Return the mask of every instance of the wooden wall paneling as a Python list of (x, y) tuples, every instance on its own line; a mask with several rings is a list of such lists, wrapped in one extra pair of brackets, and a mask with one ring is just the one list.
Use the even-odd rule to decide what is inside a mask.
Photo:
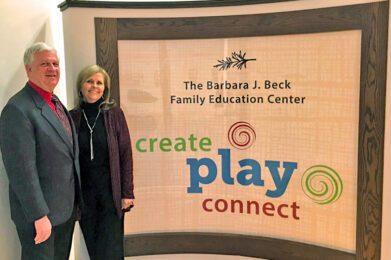
[(380, 259), (381, 245), (382, 198), (383, 171), (384, 132), (385, 108), (386, 70), (388, 14), (388, 1), (381, 4), (374, 4), (369, 7), (367, 13), (361, 19), (363, 31), (362, 38), (360, 107), (358, 164), (357, 207), (357, 216), (356, 241), (357, 259)]
[(115, 18), (106, 19), (100, 18), (95, 18), (95, 27), (96, 49), (97, 64), (102, 67), (107, 71), (111, 78), (111, 96), (120, 104), (119, 81), (118, 53), (117, 36), (117, 19)]

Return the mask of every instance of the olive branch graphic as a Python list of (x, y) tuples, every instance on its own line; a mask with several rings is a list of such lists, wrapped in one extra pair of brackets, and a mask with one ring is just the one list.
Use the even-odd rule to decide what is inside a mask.
[(218, 70), (226, 70), (232, 67), (232, 68), (236, 68), (235, 67), (240, 70), (244, 67), (245, 69), (246, 67), (246, 63), (249, 61), (254, 61), (257, 59), (249, 59), (245, 58), (246, 53), (245, 51), (242, 55), (242, 51), (237, 52), (232, 52), (231, 57), (226, 57), (226, 58), (222, 60), (218, 60), (218, 64), (217, 64), (212, 67), (218, 68)]

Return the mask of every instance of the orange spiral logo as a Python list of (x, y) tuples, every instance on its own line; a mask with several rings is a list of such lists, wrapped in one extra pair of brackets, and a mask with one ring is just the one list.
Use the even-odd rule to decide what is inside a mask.
[(254, 142), (256, 138), (256, 134), (253, 128), (249, 123), (245, 122), (237, 122), (230, 127), (228, 134), (228, 139), (231, 145), (236, 148), (242, 150), (249, 149), (247, 148), (251, 147)]

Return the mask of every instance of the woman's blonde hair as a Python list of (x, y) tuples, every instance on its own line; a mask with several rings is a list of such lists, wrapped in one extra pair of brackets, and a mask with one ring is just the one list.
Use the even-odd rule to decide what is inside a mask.
[(115, 106), (116, 104), (115, 100), (111, 99), (110, 94), (110, 89), (111, 85), (110, 84), (111, 82), (110, 77), (106, 71), (101, 67), (97, 65), (92, 65), (85, 67), (79, 74), (77, 80), (78, 101), (78, 105), (80, 108), (80, 106), (83, 101), (83, 96), (81, 90), (83, 86), (84, 83), (92, 76), (97, 73), (101, 73), (103, 75), (104, 81), (104, 92), (102, 98), (105, 100), (101, 103), (100, 107), (105, 110), (107, 110)]

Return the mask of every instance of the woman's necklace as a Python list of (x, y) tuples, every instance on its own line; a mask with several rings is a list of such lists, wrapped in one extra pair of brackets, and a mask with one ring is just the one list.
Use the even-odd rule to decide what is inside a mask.
[(83, 109), (82, 112), (84, 116), (84, 118), (90, 131), (90, 154), (91, 162), (94, 158), (93, 141), (92, 137), (95, 126), (98, 118), (100, 114), (100, 108), (92, 126), (89, 123), (86, 115)]

